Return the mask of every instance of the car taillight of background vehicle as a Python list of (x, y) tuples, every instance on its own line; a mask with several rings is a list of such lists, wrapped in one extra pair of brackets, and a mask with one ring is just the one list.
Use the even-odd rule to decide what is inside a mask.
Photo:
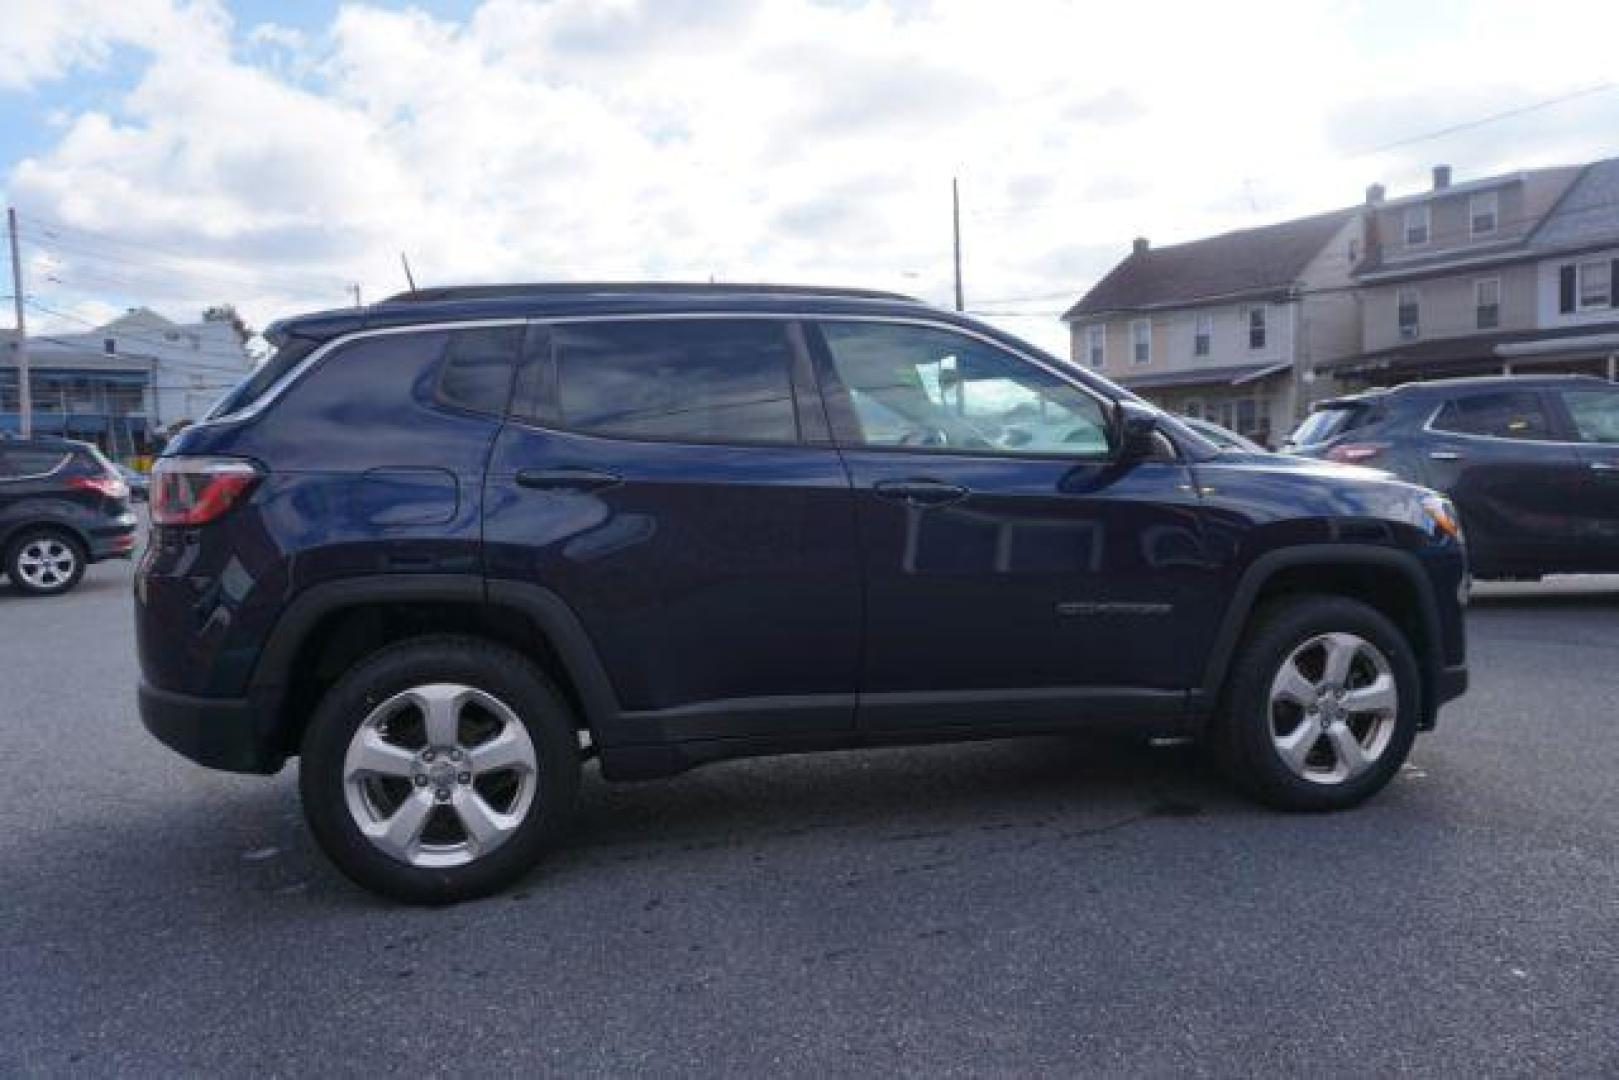
[(1389, 446), (1384, 443), (1346, 443), (1331, 447), (1325, 455), (1328, 460), (1349, 464), (1364, 464), (1374, 460)]
[(128, 485), (120, 478), (109, 475), (100, 475), (96, 476), (74, 476), (67, 479), (68, 486), (82, 490), (92, 491), (109, 498), (122, 499), (129, 497)]
[(196, 526), (215, 520), (246, 496), (261, 478), (260, 470), (252, 463), (239, 459), (211, 457), (159, 458), (152, 472), (150, 500), (152, 522), (156, 525)]

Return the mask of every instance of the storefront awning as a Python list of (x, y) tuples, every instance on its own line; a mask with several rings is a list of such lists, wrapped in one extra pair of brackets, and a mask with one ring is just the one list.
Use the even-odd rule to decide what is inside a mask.
[(1204, 369), (1194, 369), (1120, 377), (1116, 381), (1131, 390), (1210, 386), (1243, 386), (1289, 371), (1292, 364), (1283, 362)]

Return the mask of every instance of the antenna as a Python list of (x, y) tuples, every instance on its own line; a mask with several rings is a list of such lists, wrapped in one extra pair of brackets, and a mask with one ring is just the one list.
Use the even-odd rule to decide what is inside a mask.
[(417, 291), (408, 258), (405, 252), (401, 249), (400, 258), (404, 274), (407, 280), (408, 287), (411, 292)]

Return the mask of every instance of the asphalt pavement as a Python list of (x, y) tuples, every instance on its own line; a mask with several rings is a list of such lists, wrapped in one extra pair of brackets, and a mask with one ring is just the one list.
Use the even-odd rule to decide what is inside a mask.
[(98, 565), (71, 596), (32, 601), (0, 586), (0, 1074), (362, 1073), (1177, 1075), (1616, 1075), (1619, 1064), (1619, 578), (1482, 588), (1470, 616), (1473, 692), (1445, 712), (1390, 790), (1355, 813), (1296, 817), (1255, 808), (1226, 792), (1187, 750), (1058, 738), (726, 763), (653, 784), (607, 785), (590, 769), (573, 842), (504, 897), (437, 911), (381, 903), (342, 880), (316, 852), (299, 814), (293, 769), (271, 779), (217, 775), (183, 761), (147, 737), (135, 717), (128, 564)]

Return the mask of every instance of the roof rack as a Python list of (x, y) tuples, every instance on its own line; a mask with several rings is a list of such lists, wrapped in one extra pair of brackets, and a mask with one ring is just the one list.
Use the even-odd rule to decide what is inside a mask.
[(769, 284), (695, 283), (667, 282), (561, 282), (557, 283), (518, 283), (440, 287), (416, 289), (387, 297), (383, 303), (406, 303), (463, 300), (581, 296), (685, 295), (690, 296), (712, 295), (809, 296), (917, 302), (916, 298), (897, 293), (870, 289)]

